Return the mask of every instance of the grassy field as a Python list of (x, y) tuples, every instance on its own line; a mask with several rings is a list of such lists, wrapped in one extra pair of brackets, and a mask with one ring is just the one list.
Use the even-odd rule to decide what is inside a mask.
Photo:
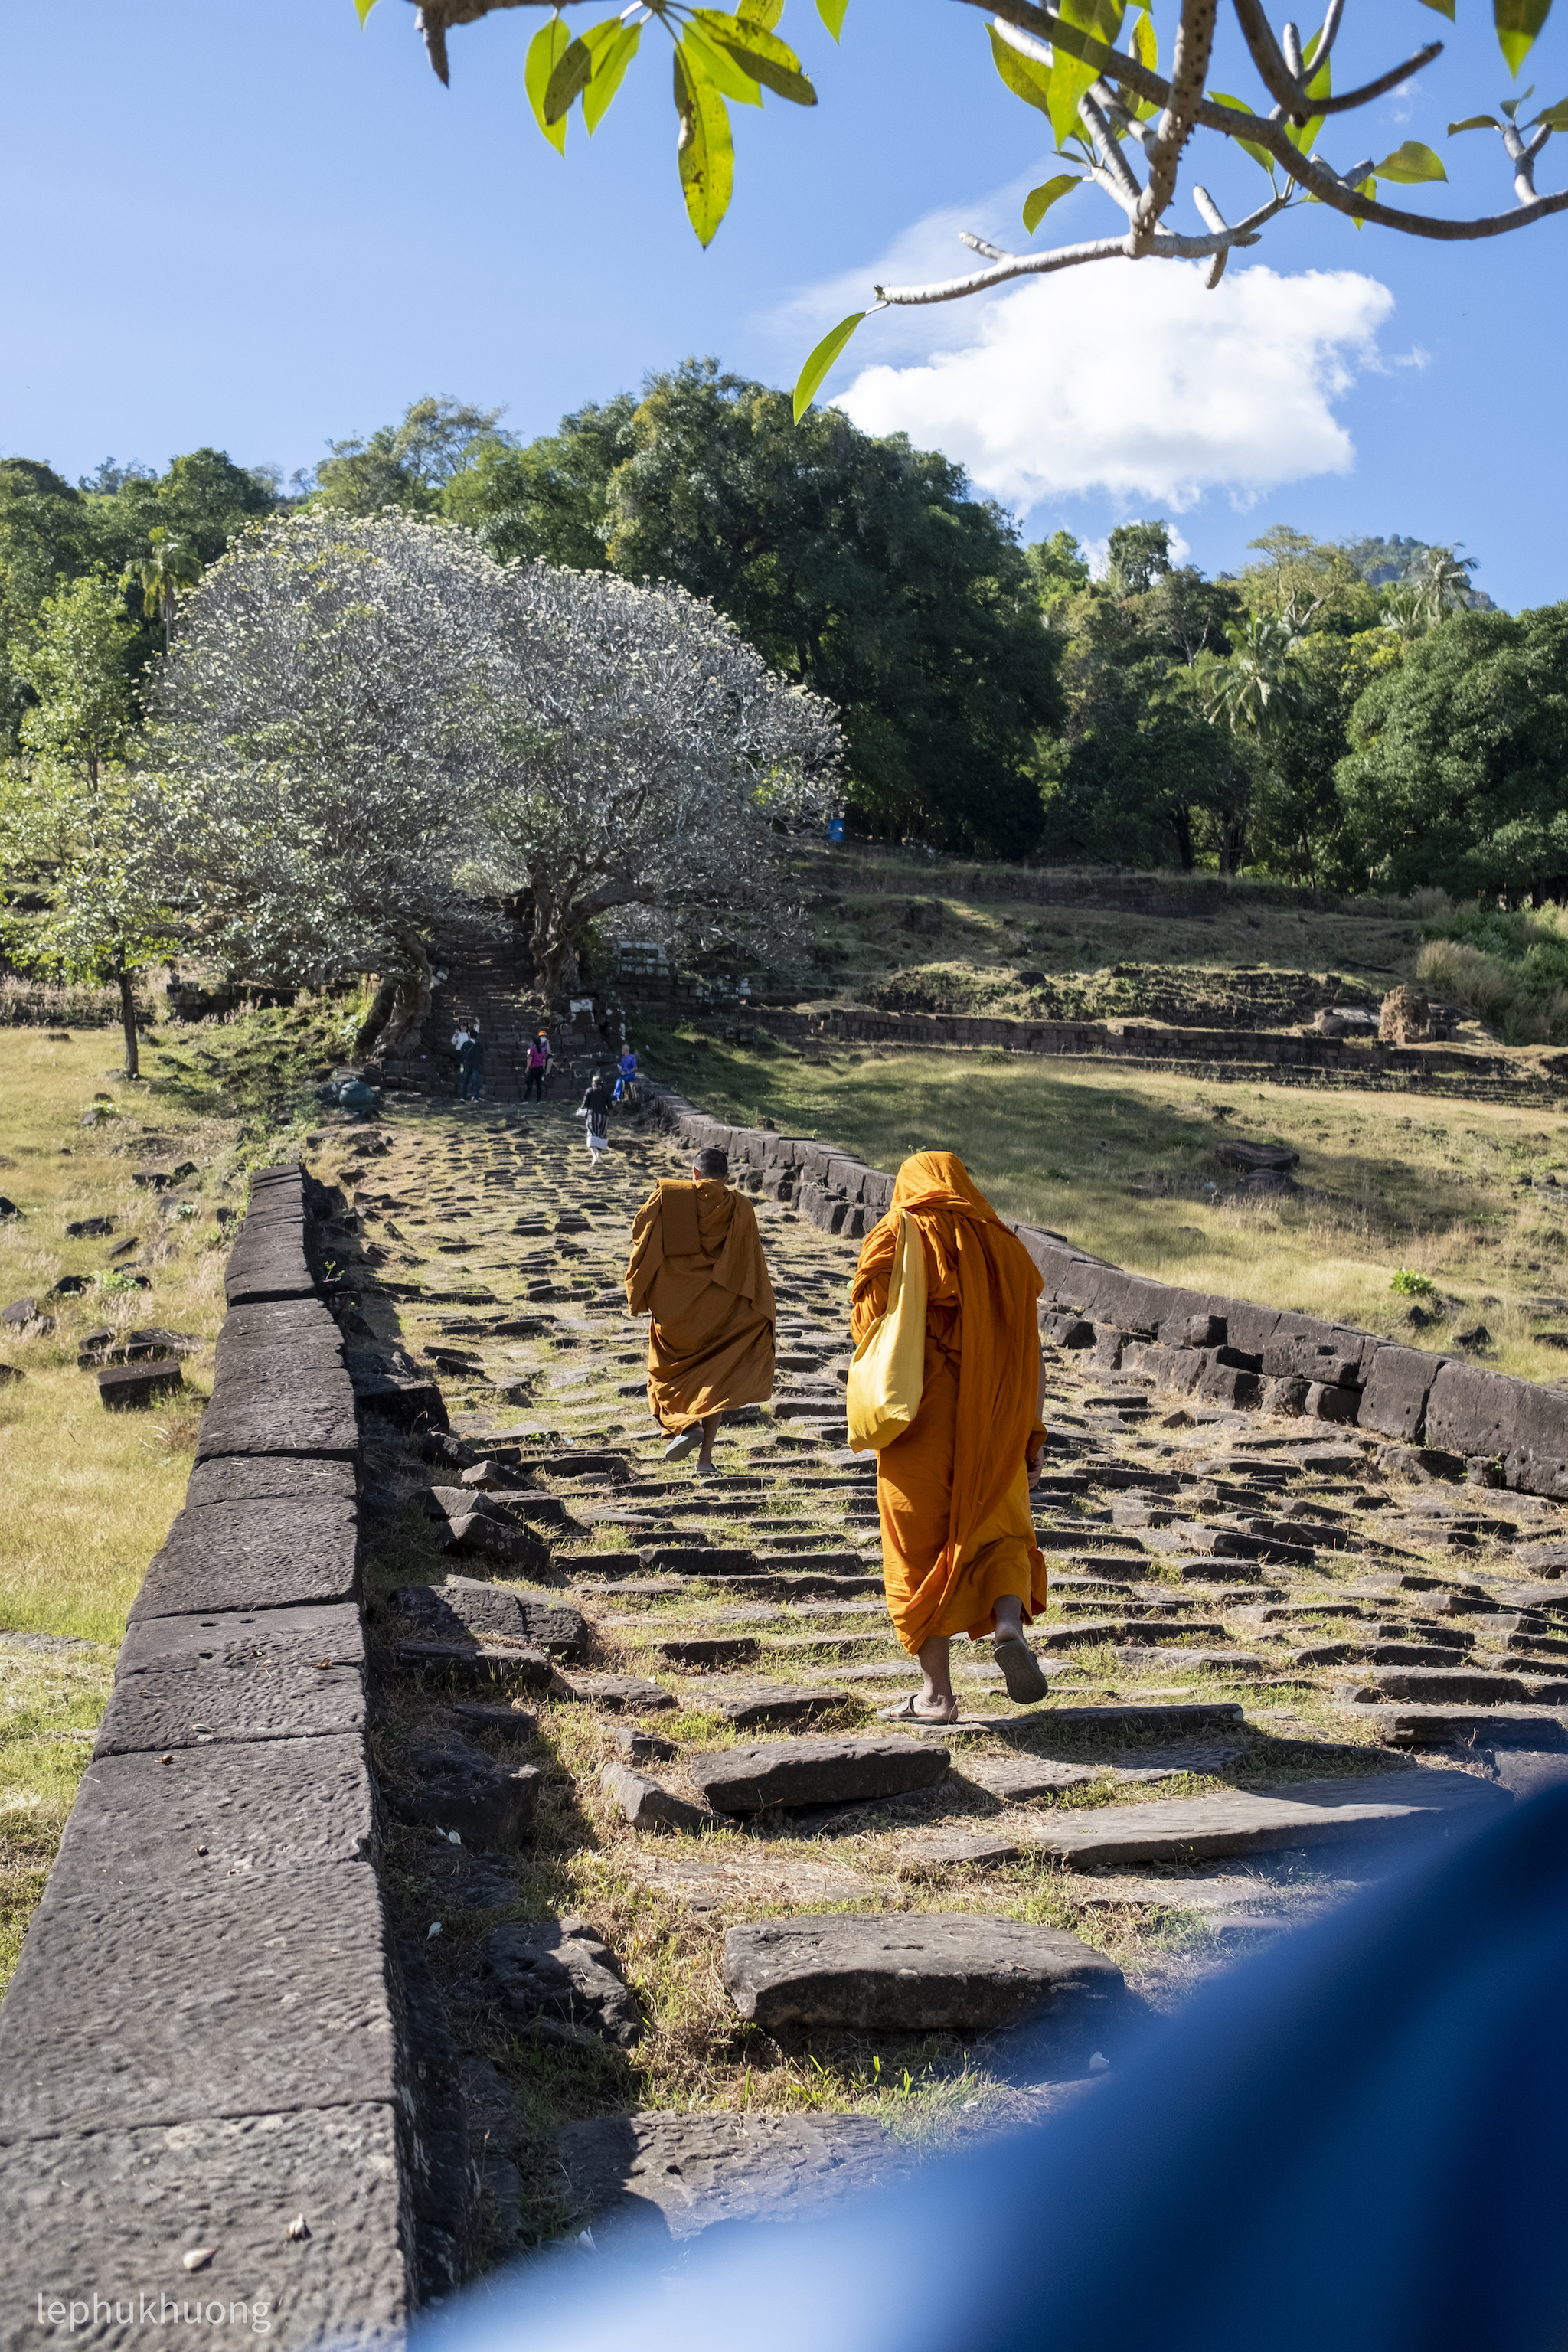
[[(79, 1030), (62, 1044), (37, 1028), (0, 1029), (0, 1191), (22, 1213), (0, 1221), (0, 1307), (31, 1297), (41, 1317), (23, 1330), (0, 1333), (0, 1362), (22, 1378), (0, 1380), (0, 1984), (5, 1983), (89, 1752), (130, 1604), (183, 1498), (222, 1314), (226, 1230), (216, 1213), (242, 1213), (249, 1168), (296, 1144), (315, 1110), (310, 1084), (330, 1060), (331, 1007), (302, 1007), (184, 1033), (171, 1029), (143, 1049), (144, 1079), (131, 1086), (116, 1071), (117, 1032)], [(210, 1343), (184, 1362), (185, 1393), (152, 1411), (110, 1414), (101, 1407), (92, 1372), (77, 1367), (83, 1332), (160, 1324)], [(196, 1166), (174, 1198), (137, 1188), (135, 1170), (188, 1160)], [(68, 1223), (110, 1216), (113, 1235), (69, 1239)], [(89, 1287), (58, 1300), (47, 1296), (63, 1276), (83, 1276)], [(110, 1262), (110, 1251), (134, 1235), (136, 1250)]]
[[(1538, 1332), (1567, 1333), (1568, 1255), (1568, 1119), (1532, 1108), (1271, 1086), (1216, 1085), (1182, 1076), (987, 1054), (921, 1055), (904, 1050), (733, 1045), (688, 1027), (637, 1034), (647, 1067), (721, 1117), (832, 1140), (886, 1169), (920, 1148), (956, 1150), (1002, 1213), (1056, 1230), (1115, 1264), (1163, 1280), (1353, 1322), (1425, 1347), (1441, 1348), (1484, 1322), (1481, 1361), (1541, 1381), (1563, 1377), (1568, 1363)], [(1276, 1207), (1230, 1205), (1236, 1178), (1215, 1156), (1224, 1135), (1296, 1146), (1300, 1192)], [(1415, 1301), (1390, 1289), (1401, 1267), (1431, 1282), (1435, 1294)]]

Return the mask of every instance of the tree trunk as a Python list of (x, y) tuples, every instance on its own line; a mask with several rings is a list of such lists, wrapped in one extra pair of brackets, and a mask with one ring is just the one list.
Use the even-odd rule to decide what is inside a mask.
[(122, 969), (117, 975), (121, 999), (121, 1009), (125, 1045), (125, 1076), (134, 1079), (139, 1076), (139, 1046), (137, 1035), (133, 975)]
[(384, 1033), (392, 1015), (397, 994), (396, 975), (387, 975), (381, 980), (368, 1013), (356, 1035), (354, 1048), (355, 1059), (363, 1060)]
[(429, 1013), (433, 993), (430, 961), (423, 941), (413, 934), (400, 936), (396, 943), (405, 960), (400, 968), (391, 978), (393, 992), (391, 1010), (381, 1036), (382, 1052), (394, 1056), (416, 1039)]

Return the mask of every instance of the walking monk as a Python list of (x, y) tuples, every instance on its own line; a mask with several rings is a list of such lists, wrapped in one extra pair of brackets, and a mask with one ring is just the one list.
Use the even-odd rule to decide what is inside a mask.
[(886, 1310), (900, 1211), (911, 1218), (923, 1246), (928, 1279), (924, 1381), (920, 1410), (907, 1430), (878, 1453), (878, 1489), (887, 1600), (895, 1631), (923, 1673), (921, 1691), (883, 1713), (888, 1718), (952, 1722), (957, 1714), (948, 1654), (952, 1635), (994, 1636), (994, 1654), (1014, 1701), (1039, 1700), (1047, 1687), (1021, 1628), (1047, 1601), (1046, 1561), (1035, 1540), (1028, 1490), (1038, 1480), (1047, 1433), (1038, 1418), (1040, 1364), (1036, 1303), (1043, 1283), (1022, 1244), (1000, 1220), (952, 1153), (929, 1150), (907, 1159), (899, 1171), (890, 1209), (864, 1242), (853, 1290), (852, 1331), (858, 1343)]
[(662, 1181), (636, 1215), (626, 1283), (628, 1312), (649, 1315), (648, 1395), (652, 1412), (672, 1437), (664, 1459), (680, 1461), (700, 1448), (698, 1473), (713, 1475), (712, 1446), (723, 1412), (771, 1397), (773, 1384), (775, 1304), (752, 1206), (727, 1185), (730, 1165), (722, 1150), (701, 1151), (693, 1165), (691, 1181)]

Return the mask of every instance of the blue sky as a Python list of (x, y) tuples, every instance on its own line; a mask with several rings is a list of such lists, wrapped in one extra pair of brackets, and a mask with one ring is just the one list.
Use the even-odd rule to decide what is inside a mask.
[[(964, 268), (959, 226), (1022, 249), (1021, 193), (1055, 170), (1043, 120), (1007, 96), (992, 69), (983, 16), (949, 0), (854, 0), (837, 50), (806, 0), (790, 0), (783, 24), (822, 92), (817, 111), (738, 110), (736, 203), (706, 255), (689, 232), (676, 182), (669, 78), (656, 28), (593, 142), (574, 121), (564, 163), (539, 138), (522, 96), (523, 53), (541, 13), (519, 7), (451, 34), (452, 89), (430, 74), (406, 0), (380, 0), (362, 35), (351, 0), (79, 0), (6, 15), (12, 103), (3, 161), (12, 331), (0, 375), (0, 450), (47, 458), (73, 478), (108, 455), (156, 464), (203, 442), (292, 471), (431, 391), (507, 406), (507, 424), (526, 436), (693, 352), (786, 383), (823, 326), (864, 301), (873, 278), (919, 278)], [(1497, 601), (1513, 608), (1568, 596), (1561, 521), (1567, 477), (1561, 302), (1568, 215), (1491, 243), (1447, 247), (1353, 228), (1313, 206), (1283, 220), (1212, 297), (1173, 264), (1103, 265), (967, 302), (870, 320), (829, 384), (862, 423), (948, 448), (1037, 535), (1063, 524), (1091, 542), (1133, 514), (1166, 513), (1205, 570), (1242, 562), (1247, 540), (1280, 520), (1323, 536), (1403, 532), (1464, 542)], [(1446, 122), (1510, 91), (1485, 0), (1458, 0), (1455, 27), (1415, 0), (1350, 0), (1336, 79), (1385, 66), (1433, 37), (1449, 44), (1437, 65), (1321, 142), (1336, 163), (1425, 138), (1449, 162), (1451, 189), (1405, 192), (1413, 209), (1494, 211), (1511, 201), (1504, 159), (1489, 134), (1447, 141)], [(1035, 245), (1109, 232), (1119, 215), (1091, 187), (1053, 212)], [(1265, 192), (1261, 175), (1239, 155), (1204, 155), (1203, 175), (1231, 218)], [(1568, 20), (1545, 34), (1525, 70), (1550, 101), (1568, 89)], [(1542, 158), (1542, 192), (1564, 184), (1568, 137)], [(1249, 68), (1226, 63), (1215, 83), (1253, 95)], [(1174, 0), (1155, 0), (1163, 49)]]

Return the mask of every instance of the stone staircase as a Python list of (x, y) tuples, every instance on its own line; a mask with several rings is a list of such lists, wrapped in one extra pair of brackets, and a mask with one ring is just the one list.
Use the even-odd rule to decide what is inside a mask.
[[(1050, 1463), (1035, 1504), (1053, 1596), (1032, 1634), (1050, 1690), (1037, 1709), (1008, 1703), (986, 1643), (954, 1645), (961, 1719), (947, 1728), (876, 1719), (917, 1682), (881, 1606), (874, 1465), (846, 1451), (841, 1381), (853, 1245), (766, 1197), (757, 1203), (780, 1304), (777, 1394), (725, 1426), (714, 1479), (664, 1462), (621, 1289), (630, 1213), (681, 1152), (641, 1117), (614, 1122), (608, 1167), (593, 1170), (563, 1101), (526, 1126), (431, 1108), (394, 1117), (391, 1151), (361, 1177), (361, 1304), (443, 1389), (451, 1433), (369, 1424), (371, 1642), (390, 1708), (383, 1786), (402, 1822), (388, 1858), (406, 1930), (426, 1948), (487, 2154), (486, 2259), (590, 2223), (598, 2241), (655, 2203), (679, 2236), (733, 2212), (805, 2210), (899, 2168), (865, 2054), (981, 2071), (974, 2104), (999, 2124), (1018, 2121), (1045, 2084), (1097, 2079), (1171, 1966), (1171, 1928), (1185, 1936), (1184, 1982), (1336, 1902), (1405, 1850), (1568, 1768), (1568, 1514), (1554, 1502), (1473, 1493), (1423, 1476), (1406, 1448), (1200, 1402), (1167, 1414), (1147, 1390), (1047, 1340)], [(636, 2049), (643, 2084), (672, 2083), (702, 2033), (703, 2113), (667, 2090), (639, 2103), (603, 2054)], [(800, 2117), (795, 2074), (810, 2053), (847, 2112)], [(647, 1958), (668, 1948), (685, 1990), (676, 1999)], [(541, 2140), (540, 2105), (558, 2096), (559, 2126)], [(559, 2076), (528, 2073), (542, 2042)]]
[(431, 1008), (416, 1049), (388, 1060), (385, 1068), (395, 1087), (412, 1089), (437, 1099), (457, 1097), (459, 1074), (450, 1041), (458, 1026), (477, 1027), (485, 1045), (484, 1099), (495, 1104), (523, 1099), (527, 1049), (541, 1025), (548, 1027), (556, 1067), (546, 1091), (556, 1099), (577, 1099), (592, 1069), (611, 1064), (621, 1048), (624, 1026), (619, 1009), (600, 994), (592, 1013), (540, 1015), (527, 950), (514, 929), (497, 938), (479, 935), (449, 940), (433, 960), (441, 976), (434, 989)]

